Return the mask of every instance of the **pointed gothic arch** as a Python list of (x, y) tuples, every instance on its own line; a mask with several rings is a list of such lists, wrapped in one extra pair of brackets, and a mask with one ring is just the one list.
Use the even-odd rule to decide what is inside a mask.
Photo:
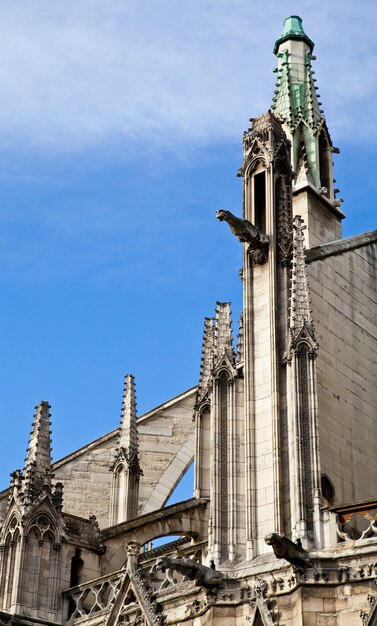
[(126, 495), (127, 479), (128, 469), (123, 460), (119, 460), (114, 468), (113, 472), (111, 490), (111, 500), (110, 523), (112, 525), (119, 523), (127, 519)]

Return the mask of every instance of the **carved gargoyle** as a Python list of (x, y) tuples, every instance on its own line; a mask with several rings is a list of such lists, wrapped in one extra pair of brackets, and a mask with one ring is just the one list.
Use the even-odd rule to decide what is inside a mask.
[(308, 555), (308, 552), (299, 545), (293, 542), (288, 538), (286, 536), (275, 533), (271, 533), (265, 536), (265, 543), (272, 546), (275, 556), (280, 559), (283, 558), (293, 565), (301, 569), (305, 568), (311, 565), (311, 562)]
[(245, 219), (238, 218), (229, 211), (220, 209), (216, 213), (216, 217), (221, 221), (226, 221), (234, 235), (238, 238), (240, 242), (248, 244), (248, 251), (256, 264), (264, 264), (268, 257), (268, 250), (269, 240), (268, 236), (262, 233), (259, 228), (254, 225), (249, 221)]
[(191, 580), (195, 580), (197, 584), (208, 588), (217, 586), (224, 581), (224, 577), (222, 573), (211, 568), (205, 566), (190, 559), (184, 558), (176, 558), (165, 556), (157, 558), (153, 569), (165, 571), (167, 570), (176, 571)]

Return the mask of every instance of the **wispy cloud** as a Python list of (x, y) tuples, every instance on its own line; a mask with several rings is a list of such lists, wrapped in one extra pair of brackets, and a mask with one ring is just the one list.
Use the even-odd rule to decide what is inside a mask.
[(318, 75), (326, 112), (336, 132), (340, 137), (349, 131), (352, 112), (356, 109), (362, 111), (359, 122), (359, 138), (370, 135), (370, 127), (377, 87), (374, 69), (374, 27), (377, 9), (373, 2), (318, 2), (314, 8), (269, 0), (259, 5), (248, 0), (192, 0), (188, 3), (177, 0), (89, 0), (51, 0), (47, 3), (42, 0), (3, 0), (0, 9), (0, 31), (2, 55), (0, 66), (0, 132), (5, 145), (39, 146), (71, 151), (120, 140), (155, 145), (198, 143), (237, 137), (246, 124), (248, 115), (262, 113), (269, 105), (273, 88), (272, 68), (274, 63), (271, 48), (282, 27), (283, 17), (295, 11), (301, 12), (308, 34), (316, 41), (318, 52)]

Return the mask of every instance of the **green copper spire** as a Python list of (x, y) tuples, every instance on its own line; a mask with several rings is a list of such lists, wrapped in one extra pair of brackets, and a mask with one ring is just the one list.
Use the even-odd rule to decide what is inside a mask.
[(306, 34), (302, 26), (302, 19), (298, 16), (290, 16), (285, 19), (284, 24), (284, 28), (282, 36), (275, 42), (274, 50), (274, 54), (276, 54), (278, 50), (280, 44), (290, 39), (290, 40), (294, 39), (304, 41), (309, 47), (311, 53), (314, 47), (314, 44)]
[(310, 186), (335, 205), (335, 201), (332, 170), (332, 154), (334, 150), (321, 107), (312, 65), (314, 44), (305, 33), (300, 16), (291, 16), (285, 19), (283, 35), (275, 42), (274, 51), (278, 59), (277, 78), (272, 107), (274, 114), (282, 122), (284, 131), (291, 142), (291, 160), (294, 173), (294, 189)]

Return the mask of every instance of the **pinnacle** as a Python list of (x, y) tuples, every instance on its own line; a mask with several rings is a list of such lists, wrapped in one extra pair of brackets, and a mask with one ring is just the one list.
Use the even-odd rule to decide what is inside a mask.
[(119, 444), (121, 448), (125, 449), (129, 455), (137, 451), (138, 447), (137, 420), (136, 409), (136, 397), (134, 376), (128, 373), (125, 377), (123, 396)]
[(41, 401), (36, 407), (26, 459), (24, 471), (25, 477), (25, 485), (34, 497), (38, 496), (46, 486), (51, 486), (51, 478), (50, 474), (51, 464), (51, 446), (50, 415), (49, 410), (51, 407), (47, 401)]

